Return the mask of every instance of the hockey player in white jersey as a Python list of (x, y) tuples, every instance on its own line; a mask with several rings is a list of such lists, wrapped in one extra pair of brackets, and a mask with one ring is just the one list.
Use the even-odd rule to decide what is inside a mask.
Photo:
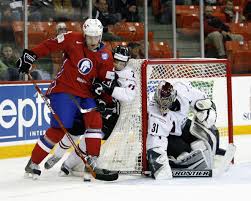
[[(119, 114), (119, 102), (130, 102), (135, 99), (136, 87), (136, 82), (134, 70), (129, 66), (127, 64), (130, 57), (129, 52), (127, 47), (121, 46), (117, 46), (113, 51), (114, 62), (115, 72), (116, 72), (115, 79), (109, 83), (107, 82), (99, 82), (97, 79), (93, 84), (93, 90), (98, 97), (97, 98), (98, 106), (103, 118), (103, 128), (102, 130), (105, 134), (105, 139), (107, 139), (114, 127), (117, 121)], [(54, 154), (47, 160), (45, 164), (45, 168), (48, 169), (52, 168), (62, 157), (65, 153), (71, 146), (71, 144), (66, 135), (59, 143), (55, 150)], [(68, 159), (64, 163), (61, 168), (65, 174), (69, 174), (70, 169), (82, 162), (73, 149)], [(82, 133), (83, 124), (76, 120), (74, 126), (69, 132), (69, 133), (73, 134), (72, 137), (75, 142), (79, 139), (83, 132)], [(103, 99), (106, 93), (113, 98), (112, 103), (108, 104)], [(79, 145), (80, 150), (85, 154), (85, 145), (82, 139)]]
[[(172, 174), (171, 167), (177, 168), (200, 169), (211, 169), (213, 165), (213, 157), (216, 152), (223, 152), (225, 151), (219, 148), (219, 135), (218, 131), (214, 125), (217, 117), (214, 103), (201, 91), (191, 86), (189, 83), (179, 82), (172, 84), (166, 81), (160, 81), (153, 98), (150, 102), (148, 110), (148, 125), (147, 148), (147, 155), (149, 167), (155, 179), (172, 179)], [(192, 108), (194, 116), (193, 120), (188, 119), (188, 115)]]

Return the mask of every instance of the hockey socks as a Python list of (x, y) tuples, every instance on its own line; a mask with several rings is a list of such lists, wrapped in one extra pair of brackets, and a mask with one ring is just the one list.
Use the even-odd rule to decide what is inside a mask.
[[(55, 157), (59, 158), (63, 158), (62, 157), (69, 148), (71, 148), (72, 145), (67, 136), (66, 135), (61, 139), (63, 140), (60, 140), (59, 144), (56, 148), (54, 152)], [(80, 137), (81, 136), (76, 136), (70, 135), (74, 142), (76, 143), (77, 141)]]
[(54, 146), (57, 143), (63, 138), (64, 134), (62, 130), (57, 128), (49, 128), (44, 136), (41, 136), (37, 143), (36, 144), (32, 152), (31, 159), (35, 164), (40, 164), (43, 159), (49, 154), (51, 150)]

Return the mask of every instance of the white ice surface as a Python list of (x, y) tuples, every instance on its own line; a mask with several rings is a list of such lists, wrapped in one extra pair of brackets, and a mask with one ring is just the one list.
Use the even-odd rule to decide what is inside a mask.
[(122, 176), (116, 181), (112, 182), (103, 182), (99, 181), (83, 182), (82, 178), (78, 177), (59, 177), (58, 172), (61, 162), (50, 170), (43, 170), (43, 164), (41, 165), (42, 169), (42, 174), (38, 180), (33, 180), (24, 178), (24, 168), (29, 158), (23, 158), (0, 160), (0, 201), (60, 201), (64, 200), (75, 201), (92, 201), (97, 200), (102, 201), (106, 200), (111, 201), (115, 200), (120, 201), (124, 200), (129, 201), (133, 200), (169, 201), (219, 201), (217, 200), (226, 201), (232, 200), (239, 201), (251, 201), (251, 135), (235, 136), (235, 144), (237, 148), (235, 163), (229, 170), (219, 177), (215, 178), (182, 178), (165, 181), (155, 181), (150, 178)]

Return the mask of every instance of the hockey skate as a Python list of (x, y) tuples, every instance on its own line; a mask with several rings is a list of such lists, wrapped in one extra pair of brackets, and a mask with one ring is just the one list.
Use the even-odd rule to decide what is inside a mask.
[(53, 167), (61, 158), (59, 158), (54, 155), (52, 156), (45, 162), (44, 167), (45, 169), (49, 169)]
[[(66, 176), (70, 175), (77, 176), (81, 175), (82, 176), (84, 175), (84, 171), (85, 169), (85, 174), (89, 172), (92, 176), (93, 177), (98, 180), (109, 181), (113, 181), (118, 179), (118, 172), (114, 171), (110, 171), (105, 169), (99, 168), (97, 166), (97, 157), (85, 156), (85, 162), (86, 160), (85, 168), (83, 168), (83, 170), (81, 174), (80, 175), (79, 170), (75, 170), (75, 167), (70, 168), (64, 163), (62, 164), (61, 169), (59, 173), (59, 176)], [(76, 173), (77, 171), (77, 175)]]
[(39, 167), (40, 166), (36, 164), (31, 161), (31, 158), (25, 168), (25, 177), (29, 177), (31, 174), (31, 176), (34, 180), (38, 178), (39, 175), (40, 177), (41, 171)]
[(59, 174), (59, 176), (62, 176), (60, 177), (71, 175), (72, 169), (71, 171), (71, 167), (70, 169), (64, 162), (61, 166)]

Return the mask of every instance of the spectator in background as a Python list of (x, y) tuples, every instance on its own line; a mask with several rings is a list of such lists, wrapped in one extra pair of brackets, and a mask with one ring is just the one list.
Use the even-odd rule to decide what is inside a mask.
[(212, 15), (214, 9), (210, 6), (206, 6), (204, 12), (204, 25), (205, 41), (205, 45), (213, 45), (216, 49), (218, 59), (219, 58), (227, 58), (224, 45), (225, 41), (233, 40), (236, 41), (243, 41), (243, 36), (239, 34), (234, 34), (230, 32), (230, 28), (226, 24), (216, 17)]
[[(14, 81), (23, 80), (20, 76), (19, 78), (19, 73), (16, 67), (15, 68), (17, 59), (18, 61), (18, 57), (17, 53), (15, 53), (13, 46), (10, 44), (6, 44), (2, 45), (0, 56), (0, 72), (4, 74), (0, 77), (0, 79), (6, 81)], [(35, 80), (42, 80), (42, 76), (41, 75), (42, 71), (34, 70), (36, 71), (32, 71), (31, 74)]]
[(141, 50), (141, 45), (139, 43), (135, 42), (132, 42), (128, 43), (127, 47), (128, 47), (131, 57), (131, 58), (136, 59), (140, 59), (144, 58), (144, 56)]
[(245, 16), (243, 16), (239, 11), (239, 15), (236, 15), (236, 11), (235, 13), (234, 8), (233, 0), (228, 0), (226, 3), (225, 10), (224, 8), (224, 13), (226, 17), (226, 21), (229, 22), (238, 22), (240, 23), (245, 21), (246, 20)]
[(135, 6), (137, 1), (135, 0), (115, 0), (117, 1), (111, 0), (112, 11), (116, 13), (117, 11), (117, 13), (121, 13), (123, 12), (125, 8), (127, 8), (129, 4), (133, 4), (134, 2)]
[(121, 20), (121, 14), (117, 13), (114, 14), (109, 12), (109, 7), (107, 1), (108, 0), (96, 0), (92, 14), (93, 14), (93, 18), (96, 18), (100, 20), (104, 27), (104, 28), (108, 26), (109, 25), (113, 25), (115, 24)]
[(52, 1), (54, 6), (55, 16), (56, 21), (58, 21), (58, 19), (62, 19), (62, 18), (66, 19), (63, 21), (74, 21), (76, 20), (74, 15), (74, 11), (71, 0), (54, 0)]
[[(168, 24), (172, 23), (172, 0), (161, 0), (161, 4), (160, 13), (158, 17), (157, 16), (157, 20), (160, 22), (158, 23), (164, 24)], [(176, 5), (183, 5), (185, 4), (184, 0), (176, 0)]]
[(0, 60), (0, 81), (6, 80), (6, 76), (5, 75), (8, 67)]
[(76, 21), (81, 21), (89, 16), (88, 11), (88, 7), (89, 1), (83, 0), (85, 1), (81, 0), (73, 0), (71, 1), (72, 5), (72, 6), (74, 10), (74, 19), (76, 19)]
[(92, 14), (93, 18), (99, 19), (101, 22), (104, 28), (103, 31), (103, 40), (106, 41), (117, 41), (122, 40), (121, 37), (117, 36), (114, 34), (108, 31), (108, 25), (113, 25), (120, 21), (121, 19), (121, 14), (117, 13), (114, 14), (110, 13), (109, 14), (109, 9), (108, 5), (107, 0), (96, 0)]
[(3, 44), (5, 45), (2, 45), (0, 56), (1, 63), (0, 64), (0, 68), (3, 74), (2, 76), (2, 80), (10, 81), (14, 81), (19, 80), (19, 74), (17, 69), (15, 68), (15, 64), (18, 58), (14, 53), (12, 45), (8, 44)]
[(67, 28), (65, 23), (63, 22), (59, 22), (58, 24), (57, 22), (56, 29), (56, 34), (59, 35), (65, 33), (67, 33)]
[(172, 21), (172, 1), (166, 0), (161, 0), (161, 5), (160, 14), (158, 18), (159, 18), (159, 22), (162, 24), (170, 24)]
[[(205, 0), (204, 3), (205, 5), (214, 6), (219, 5), (220, 1), (221, 0)], [(195, 5), (199, 5), (200, 0), (192, 0), (192, 4)]]
[(5, 0), (0, 3), (0, 22), (4, 22), (21, 21), (22, 19), (22, 1), (18, 0), (20, 1), (9, 0)]
[(127, 6), (127, 8), (122, 11), (122, 20), (128, 22), (140, 22), (140, 18), (138, 13), (138, 9), (136, 3), (132, 2), (133, 3), (129, 3)]
[(29, 21), (53, 21), (54, 19), (54, 6), (52, 2), (52, 0), (32, 0), (31, 4), (30, 5), (28, 10), (29, 12)]

